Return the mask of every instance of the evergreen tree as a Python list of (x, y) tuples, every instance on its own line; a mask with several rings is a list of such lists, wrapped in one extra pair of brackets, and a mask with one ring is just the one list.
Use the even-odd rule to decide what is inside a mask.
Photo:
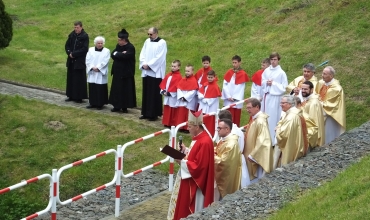
[(8, 13), (5, 12), (5, 6), (3, 2), (3, 0), (0, 0), (0, 49), (6, 48), (9, 44), (12, 38), (13, 33), (12, 30), (12, 20)]

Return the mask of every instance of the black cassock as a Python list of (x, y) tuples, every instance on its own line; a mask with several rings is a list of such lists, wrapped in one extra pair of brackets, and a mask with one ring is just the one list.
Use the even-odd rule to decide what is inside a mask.
[[(113, 60), (111, 75), (113, 76), (109, 99), (109, 103), (115, 107), (113, 108), (121, 109), (132, 108), (137, 106), (136, 101), (136, 92), (134, 74), (135, 76), (135, 47), (129, 41), (126, 45), (122, 46), (117, 44), (115, 49), (111, 52), (111, 57)], [(126, 51), (126, 54), (121, 52)]]
[[(79, 100), (88, 98), (87, 93), (87, 89), (86, 66), (85, 62), (87, 51), (88, 53), (89, 39), (88, 34), (82, 29), (81, 34), (76, 34), (73, 30), (69, 35), (65, 45), (65, 50), (68, 57), (66, 62), (67, 70), (66, 95), (68, 97), (73, 100)], [(74, 58), (70, 58), (69, 55), (71, 51)]]

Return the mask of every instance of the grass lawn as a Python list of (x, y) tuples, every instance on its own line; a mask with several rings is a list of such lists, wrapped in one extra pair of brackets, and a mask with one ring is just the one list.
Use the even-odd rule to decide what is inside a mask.
[[(166, 40), (168, 45), (167, 64), (168, 72), (171, 60), (179, 59), (182, 63), (182, 74), (187, 63), (192, 63), (196, 69), (201, 68), (201, 56), (210, 55), (212, 59), (211, 65), (220, 79), (231, 66), (231, 57), (238, 53), (242, 58), (242, 66), (250, 76), (259, 69), (261, 60), (275, 50), (283, 56), (280, 64), (287, 74), (289, 81), (302, 74), (302, 66), (310, 61), (316, 65), (326, 60), (338, 71), (335, 78), (339, 79), (345, 91), (347, 130), (359, 126), (370, 118), (370, 95), (369, 82), (370, 62), (369, 58), (370, 44), (369, 38), (370, 1), (318, 0), (253, 1), (233, 0), (174, 1), (166, 0), (159, 1), (77, 0), (3, 0), (7, 11), (13, 18), (13, 37), (10, 46), (0, 51), (0, 79), (4, 79), (43, 87), (65, 90), (66, 71), (64, 45), (68, 35), (73, 29), (73, 22), (81, 19), (90, 38), (91, 47), (96, 36), (103, 35), (106, 39), (106, 47), (112, 50), (116, 46), (117, 32), (125, 27), (130, 34), (130, 41), (135, 45), (138, 57), (149, 27), (154, 26), (159, 27), (159, 35)], [(97, 114), (90, 111), (48, 105), (40, 102), (1, 96), (0, 109), (0, 155), (2, 156), (0, 174), (0, 187), (5, 187), (61, 166), (100, 152), (153, 132), (155, 129), (120, 118)], [(67, 186), (77, 175), (81, 176), (74, 187), (63, 189), (66, 197), (80, 193), (84, 190), (109, 181), (112, 177), (110, 164), (106, 161), (113, 159), (108, 156), (67, 172), (62, 177)], [(162, 156), (152, 152), (169, 140), (164, 136), (157, 141), (140, 143), (127, 151), (127, 173), (143, 166), (141, 157), (151, 157), (155, 160)], [(29, 186), (30, 190), (12, 194), (11, 198), (0, 196), (0, 213), (4, 213), (1, 209), (6, 210), (9, 204), (28, 204), (28, 210), (15, 210), (15, 215), (31, 210), (35, 211), (32, 206), (37, 204), (31, 195), (23, 203), (19, 197), (23, 193), (30, 195), (43, 190), (37, 186)], [(61, 121), (66, 128), (57, 131), (44, 126), (50, 121)], [(141, 104), (141, 79), (139, 69), (136, 73), (137, 96), (139, 105)], [(335, 203), (327, 204), (327, 211), (333, 210), (329, 217), (336, 216)], [(88, 171), (99, 167), (101, 171), (100, 177), (95, 177)], [(354, 206), (343, 203), (336, 203), (344, 210)], [(358, 179), (352, 177), (349, 184), (353, 185), (360, 184)], [(244, 110), (241, 124), (246, 124), (248, 117)], [(367, 205), (361, 205), (359, 213), (368, 211)], [(322, 68), (317, 68), (316, 77), (321, 78)], [(318, 196), (312, 203), (320, 204), (322, 197)], [(246, 97), (250, 95), (250, 83), (247, 84)], [(345, 187), (339, 187), (337, 192), (345, 193)], [(338, 219), (346, 219), (348, 216), (338, 214)], [(365, 164), (362, 168), (365, 174), (369, 166)], [(334, 195), (327, 193), (328, 201)], [(335, 188), (329, 187), (327, 191)]]
[[(63, 166), (109, 149), (116, 149), (118, 145), (122, 145), (128, 142), (160, 130), (141, 123), (137, 123), (118, 116), (111, 116), (90, 111), (47, 104), (40, 101), (28, 100), (21, 97), (4, 96), (0, 94), (0, 158), (0, 189), (45, 173), (51, 174), (53, 168), (58, 169)], [(114, 175), (114, 154), (108, 155), (67, 170), (61, 176), (60, 197), (62, 201), (111, 181)], [(47, 179), (1, 195), (0, 202), (0, 219), (8, 219), (6, 215), (12, 212), (13, 215), (11, 219), (24, 217), (46, 207), (49, 191)], [(125, 174), (136, 170), (165, 158), (165, 155), (158, 150), (170, 141), (167, 133), (125, 148), (124, 157), (124, 170)], [(157, 167), (167, 176), (169, 168), (169, 163)], [(189, 144), (189, 137), (184, 135), (184, 140)], [(17, 210), (17, 204), (22, 206), (23, 210)], [(51, 122), (61, 122), (56, 124)]]

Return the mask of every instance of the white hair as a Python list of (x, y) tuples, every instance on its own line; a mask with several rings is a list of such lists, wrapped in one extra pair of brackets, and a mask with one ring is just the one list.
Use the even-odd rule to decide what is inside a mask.
[(283, 97), (282, 95), (281, 101), (284, 97), (286, 99), (287, 103), (289, 103), (293, 108), (295, 105), (295, 103), (294, 96), (288, 95), (284, 95)]
[(324, 68), (327, 69), (328, 69), (333, 76), (335, 75), (335, 70), (332, 66), (328, 66)]
[(94, 40), (94, 46), (98, 41), (102, 41), (104, 46), (105, 42), (105, 38), (102, 36), (97, 36)]

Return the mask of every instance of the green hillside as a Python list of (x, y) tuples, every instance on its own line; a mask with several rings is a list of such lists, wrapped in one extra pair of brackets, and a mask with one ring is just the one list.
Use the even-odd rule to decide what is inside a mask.
[[(36, 85), (64, 90), (66, 75), (64, 46), (67, 35), (73, 28), (73, 21), (82, 20), (86, 31), (90, 36), (90, 45), (93, 46), (93, 38), (99, 35), (106, 36), (106, 47), (113, 49), (116, 43), (116, 34), (123, 27), (129, 31), (131, 41), (136, 47), (138, 55), (146, 36), (147, 29), (151, 26), (159, 27), (160, 36), (168, 42), (168, 71), (170, 62), (175, 59), (180, 59), (184, 65), (191, 62), (197, 68), (201, 67), (201, 57), (206, 54), (212, 57), (212, 65), (220, 78), (231, 65), (231, 57), (236, 54), (242, 57), (243, 67), (250, 76), (259, 69), (261, 60), (273, 51), (278, 51), (282, 56), (281, 65), (288, 75), (289, 81), (301, 74), (302, 65), (309, 62), (318, 64), (326, 60), (337, 70), (337, 77), (343, 86), (346, 96), (348, 129), (355, 127), (369, 119), (370, 91), (368, 87), (368, 72), (370, 68), (368, 56), (370, 47), (368, 31), (369, 9), (370, 3), (364, 0), (356, 1), (293, 0), (285, 1), (244, 1), (240, 0), (220, 1), (171, 1), (167, 0), (153, 1), (69, 0), (5, 0), (6, 10), (14, 19), (14, 36), (10, 46), (0, 52), (0, 78)], [(141, 80), (139, 71), (137, 71), (137, 87), (139, 106), (141, 103)], [(322, 69), (318, 68), (316, 75), (320, 78)]]
[[(106, 38), (106, 47), (112, 50), (117, 43), (117, 32), (125, 27), (130, 34), (130, 41), (136, 46), (137, 60), (144, 41), (147, 37), (147, 29), (152, 26), (158, 27), (160, 36), (166, 40), (168, 45), (167, 64), (168, 72), (172, 60), (179, 59), (182, 63), (182, 74), (187, 63), (193, 64), (197, 70), (201, 66), (201, 56), (206, 55), (212, 56), (212, 66), (220, 79), (231, 66), (231, 57), (238, 53), (242, 58), (242, 66), (250, 76), (259, 69), (261, 60), (274, 51), (279, 52), (282, 57), (280, 64), (287, 74), (289, 81), (302, 74), (302, 66), (309, 62), (319, 64), (326, 60), (335, 68), (346, 97), (347, 130), (358, 126), (370, 119), (370, 94), (369, 81), (370, 63), (369, 59), (370, 49), (369, 23), (370, 17), (370, 1), (362, 0), (291, 0), (281, 1), (209, 0), (197, 1), (163, 0), (159, 1), (143, 0), (130, 1), (117, 0), (3, 0), (7, 11), (13, 19), (13, 37), (10, 46), (0, 51), (0, 79), (61, 90), (65, 90), (66, 73), (64, 45), (68, 35), (73, 29), (73, 21), (82, 20), (85, 31), (90, 35), (90, 46), (93, 46), (93, 39), (100, 34)], [(4, 113), (7, 109), (2, 110), (3, 117), (18, 117), (6, 121), (0, 116), (0, 127), (5, 135), (0, 138), (13, 138), (17, 140), (13, 148), (22, 146), (21, 138), (27, 135), (14, 131), (20, 125), (27, 124), (27, 119), (36, 120), (40, 109), (50, 108), (52, 112), (28, 126), (35, 129), (46, 120), (57, 118), (83, 133), (89, 133), (88, 125), (78, 125), (81, 119), (75, 120), (73, 114), (65, 113), (66, 109), (61, 110), (70, 117), (66, 119), (55, 116), (59, 110), (37, 103), (32, 102), (33, 107), (31, 111), (27, 107), (30, 103), (18, 98), (12, 100), (0, 95), (0, 103), (7, 103), (14, 112)], [(69, 149), (62, 150), (66, 155), (61, 156), (60, 164), (64, 165), (98, 152), (108, 149), (101, 140), (92, 138), (89, 144), (95, 144), (98, 148), (80, 152), (76, 157), (66, 156)], [(22, 174), (24, 179), (49, 171), (54, 167), (59, 167), (48, 160), (46, 164), (39, 164), (36, 156), (33, 161), (26, 161), (30, 173)], [(108, 128), (116, 132), (109, 139), (112, 147), (119, 140), (121, 132), (114, 125), (108, 126), (115, 118), (104, 118), (90, 123)], [(19, 168), (7, 174), (6, 170), (13, 169), (11, 164), (7, 169), (0, 169), (0, 185), (5, 186), (16, 183), (14, 178), (23, 171)], [(36, 142), (42, 147), (47, 145), (48, 132), (41, 129), (30, 132), (36, 135), (26, 143)], [(77, 135), (64, 143), (69, 147), (85, 146)], [(137, 68), (136, 79), (138, 104), (141, 105), (141, 76)], [(152, 132), (151, 128), (141, 131), (134, 125), (130, 125), (133, 129), (132, 135), (124, 139), (130, 140), (143, 132)], [(16, 149), (12, 157), (7, 158), (7, 163), (19, 163), (25, 158), (14, 159), (23, 149)], [(79, 185), (79, 189), (91, 189), (88, 177)], [(17, 112), (19, 107), (29, 116), (22, 118)], [(243, 111), (242, 125), (247, 122), (248, 115)], [(316, 77), (321, 78), (322, 68), (317, 68)], [(246, 98), (250, 93), (250, 82), (246, 91)], [(3, 143), (13, 143), (11, 139), (6, 139)], [(84, 120), (96, 117), (94, 113)], [(0, 147), (0, 156), (6, 156)], [(37, 132), (41, 132), (42, 138), (38, 139)], [(108, 131), (98, 136), (109, 135)], [(58, 140), (64, 137), (52, 137)], [(32, 150), (26, 151), (31, 156)], [(127, 123), (123, 118), (121, 124)]]

